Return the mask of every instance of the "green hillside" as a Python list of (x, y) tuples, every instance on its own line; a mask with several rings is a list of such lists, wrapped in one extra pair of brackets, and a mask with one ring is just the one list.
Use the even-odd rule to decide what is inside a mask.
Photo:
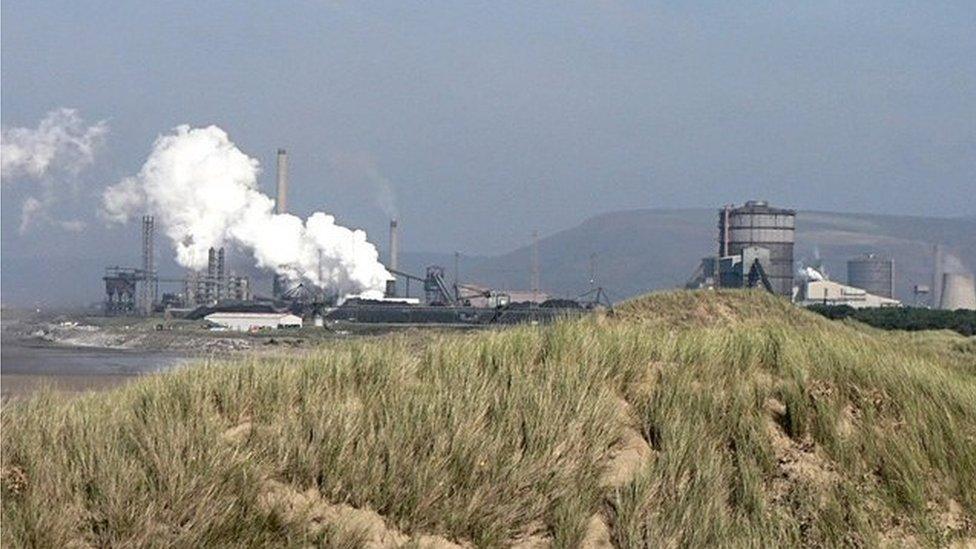
[(53, 394), (5, 405), (2, 411), (3, 546), (359, 546), (621, 547), (946, 545), (976, 540), (976, 341), (946, 332), (886, 333), (854, 323), (830, 321), (765, 294), (746, 292), (682, 292), (651, 295), (622, 304), (614, 316), (595, 316), (544, 327), (523, 327), (464, 334), (409, 334), (349, 342), (308, 352), (213, 362), (141, 380), (116, 391), (72, 399)]

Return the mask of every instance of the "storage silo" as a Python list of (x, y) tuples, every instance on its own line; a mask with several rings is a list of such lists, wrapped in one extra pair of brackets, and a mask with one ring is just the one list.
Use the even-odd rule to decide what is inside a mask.
[(847, 279), (848, 285), (862, 289), (871, 294), (894, 299), (894, 260), (874, 253), (869, 253), (847, 261)]
[(952, 310), (963, 309), (976, 310), (976, 285), (973, 275), (969, 274), (951, 273), (945, 273), (943, 277), (941, 298), (939, 303), (941, 309)]
[(719, 224), (719, 255), (722, 257), (741, 254), (744, 249), (751, 247), (759, 247), (769, 250), (770, 256), (767, 275), (775, 293), (790, 297), (793, 290), (795, 226), (796, 210), (771, 207), (766, 201), (748, 201), (745, 205), (738, 207), (727, 206), (720, 211)]

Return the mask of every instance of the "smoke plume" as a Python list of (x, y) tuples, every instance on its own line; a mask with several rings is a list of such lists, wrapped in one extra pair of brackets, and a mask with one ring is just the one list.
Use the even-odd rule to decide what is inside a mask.
[(943, 252), (942, 258), (941, 271), (942, 273), (951, 274), (971, 274), (970, 270), (959, 257), (950, 252)]
[(16, 180), (32, 180), (40, 196), (30, 195), (24, 200), (19, 231), (24, 234), (32, 224), (39, 220), (51, 221), (68, 230), (74, 230), (78, 221), (55, 221), (48, 216), (49, 206), (66, 192), (76, 193), (73, 178), (83, 169), (93, 163), (96, 152), (102, 145), (109, 128), (104, 120), (88, 126), (74, 109), (62, 108), (49, 112), (36, 128), (15, 127), (1, 129), (0, 134), (0, 179), (4, 184)]
[(381, 171), (372, 155), (362, 153), (346, 152), (334, 152), (329, 157), (330, 165), (336, 175), (348, 182), (353, 182), (369, 189), (369, 193), (372, 200), (389, 218), (394, 219), (399, 217), (397, 209), (397, 194), (392, 182)]
[(184, 267), (197, 270), (206, 267), (209, 248), (233, 244), (251, 251), (258, 267), (272, 270), (295, 281), (304, 281), (342, 293), (357, 293), (375, 296), (381, 294), (389, 274), (379, 261), (376, 247), (367, 241), (365, 232), (337, 225), (333, 216), (318, 211), (304, 221), (295, 215), (274, 213), (274, 200), (257, 190), (258, 162), (240, 151), (223, 130), (215, 126), (194, 129), (184, 125), (157, 139), (150, 155), (138, 174), (106, 189), (103, 198), (104, 214), (111, 220), (122, 222), (145, 211), (152, 212), (175, 249), (177, 262)]
[(75, 109), (61, 108), (48, 113), (36, 128), (3, 128), (0, 140), (0, 170), (4, 181), (23, 177), (38, 180), (53, 172), (64, 172), (75, 174), (92, 163), (96, 152), (103, 142), (108, 129), (104, 120), (87, 127)]
[(808, 281), (823, 281), (827, 280), (826, 276), (819, 270), (811, 266), (806, 266), (798, 269), (798, 276), (801, 280)]

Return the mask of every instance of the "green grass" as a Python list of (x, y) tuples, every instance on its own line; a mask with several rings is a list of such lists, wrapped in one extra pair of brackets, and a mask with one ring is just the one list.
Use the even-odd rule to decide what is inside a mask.
[[(245, 545), (251, 546), (356, 545), (363, 540), (338, 528), (319, 528), (261, 502), (269, 479), (318, 493), (327, 502), (374, 510), (406, 535), (435, 534), (480, 546), (502, 546), (534, 533), (561, 547), (577, 546), (593, 513), (604, 517), (616, 546), (673, 546), (945, 544), (976, 535), (976, 343), (949, 333), (890, 333), (847, 322), (832, 322), (767, 295), (749, 292), (679, 292), (653, 295), (624, 304), (614, 318), (592, 317), (546, 326), (463, 334), (410, 334), (335, 344), (311, 351), (209, 363), (146, 379), (111, 392), (69, 399), (53, 393), (5, 405), (2, 412), (3, 546), (114, 545), (158, 546)], [(637, 429), (653, 449), (652, 455), (622, 487), (610, 489), (600, 483), (616, 442), (628, 428)], [(231, 440), (224, 433), (245, 422), (253, 426)], [(621, 420), (621, 399), (629, 404), (630, 424)]]

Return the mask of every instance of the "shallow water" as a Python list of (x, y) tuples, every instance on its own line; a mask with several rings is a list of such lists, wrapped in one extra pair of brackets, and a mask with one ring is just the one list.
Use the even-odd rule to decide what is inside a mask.
[(55, 346), (48, 344), (5, 339), (0, 350), (0, 391), (4, 397), (27, 395), (47, 386), (60, 390), (75, 391), (100, 390), (113, 387), (146, 374), (166, 370), (186, 360), (188, 356), (168, 352)]

